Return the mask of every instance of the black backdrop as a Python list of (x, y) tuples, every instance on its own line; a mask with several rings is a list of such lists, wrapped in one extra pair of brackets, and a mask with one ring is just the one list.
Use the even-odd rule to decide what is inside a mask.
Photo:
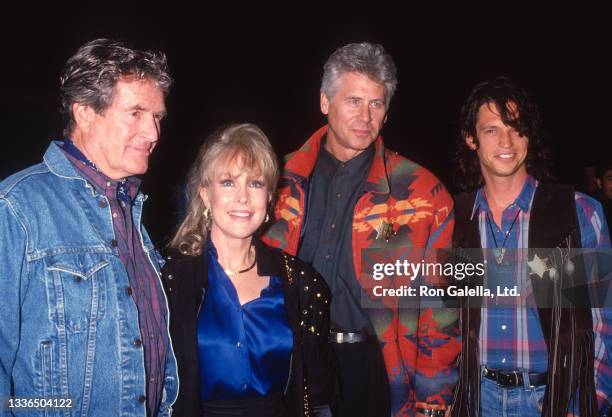
[(400, 83), (383, 134), (389, 147), (430, 168), (452, 188), (452, 150), (456, 135), (455, 121), (462, 102), (476, 82), (499, 75), (509, 75), (533, 93), (540, 104), (553, 149), (557, 177), (572, 182), (582, 166), (610, 154), (611, 39), (612, 15), (609, 1), (577, 5), (521, 6), (514, 4), (478, 6), (449, 6), (440, 1), (422, 9), (407, 1), (400, 12), (393, 3), (336, 6), (257, 6), (208, 5), (194, 11), (151, 16), (1, 16), (3, 100), (0, 105), (3, 128), (0, 178), (39, 161), (50, 139), (61, 137), (61, 122), (58, 111), (58, 76), (66, 59), (84, 42), (99, 37), (119, 38), (137, 47), (165, 50), (176, 82), (167, 103), (169, 115), (162, 128), (162, 136), (145, 179), (144, 191), (151, 195), (144, 212), (146, 224), (160, 245), (172, 230), (176, 211), (173, 196), (176, 185), (181, 183), (203, 137), (222, 124), (249, 121), (262, 126), (280, 155), (297, 148), (324, 120), (318, 109), (318, 92), (323, 62), (336, 47), (352, 41), (381, 42), (394, 58), (399, 68)]

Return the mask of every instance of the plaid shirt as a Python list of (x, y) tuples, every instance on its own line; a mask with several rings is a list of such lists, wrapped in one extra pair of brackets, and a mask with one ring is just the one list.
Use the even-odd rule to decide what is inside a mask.
[[(537, 308), (531, 302), (527, 308), (528, 297), (516, 297), (516, 308), (482, 308), (480, 335), (480, 363), (492, 369), (515, 369), (533, 372), (545, 372), (547, 368), (547, 348), (540, 324)], [(478, 190), (471, 216), (478, 216), (482, 248), (498, 248), (517, 249), (528, 248), (529, 216), (537, 181), (533, 177), (528, 177), (521, 192), (514, 202), (503, 211), (500, 229), (494, 222), (482, 188)], [(612, 345), (612, 313), (606, 309), (593, 309), (593, 328), (595, 335), (595, 377), (598, 401), (601, 408), (607, 407), (612, 391), (612, 359), (608, 353)], [(601, 205), (591, 198), (581, 193), (575, 193), (576, 210), (581, 232), (581, 244), (583, 248), (610, 248), (610, 239), (606, 222)], [(511, 273), (528, 293), (530, 289), (526, 257), (519, 257), (516, 262), (509, 262), (512, 266)], [(489, 268), (497, 268), (494, 262), (488, 262)]]
[(167, 315), (163, 293), (156, 272), (150, 263), (147, 255), (141, 244), (141, 237), (139, 231), (135, 230), (131, 212), (132, 204), (140, 186), (140, 180), (133, 176), (121, 181), (111, 180), (103, 174), (74, 147), (69, 144), (63, 148), (67, 157), (77, 170), (94, 188), (96, 192), (106, 197), (110, 208), (115, 236), (112, 245), (117, 247), (119, 256), (127, 271), (130, 285), (125, 290), (133, 299), (137, 307), (141, 337), (133, 340), (132, 344), (143, 347), (147, 377), (147, 389), (146, 396), (148, 416), (156, 416), (161, 399), (169, 342), (166, 319)]

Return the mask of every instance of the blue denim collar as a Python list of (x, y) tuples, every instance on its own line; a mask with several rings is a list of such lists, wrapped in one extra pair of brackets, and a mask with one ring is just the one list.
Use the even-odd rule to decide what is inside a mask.
[(43, 159), (45, 163), (51, 172), (56, 175), (64, 178), (79, 179), (83, 179), (79, 174), (77, 170), (61, 149), (63, 141), (55, 140), (50, 143), (50, 144), (45, 153)]
[[(84, 162), (87, 166), (106, 177), (103, 173), (99, 171), (93, 162), (89, 161), (73, 143), (69, 138), (62, 140), (55, 140), (51, 142), (43, 158), (50, 171), (56, 175), (66, 178), (85, 180), (79, 171), (68, 158), (66, 153), (79, 160)], [(131, 196), (130, 187), (130, 181), (137, 189), (140, 185), (140, 180), (135, 177), (129, 177), (118, 181), (117, 194), (118, 199), (129, 204), (133, 203), (135, 199)], [(137, 192), (135, 196), (137, 201), (140, 194)], [(103, 193), (102, 189), (97, 191)]]

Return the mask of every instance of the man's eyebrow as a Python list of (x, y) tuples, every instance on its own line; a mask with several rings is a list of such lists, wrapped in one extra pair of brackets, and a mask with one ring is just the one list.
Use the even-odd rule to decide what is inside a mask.
[[(127, 109), (130, 111), (147, 111), (148, 109), (139, 104), (137, 104)], [(160, 112), (155, 113), (156, 115), (160, 115), (161, 117), (165, 117), (167, 114), (166, 108)]]
[(477, 127), (477, 129), (495, 128), (499, 127), (498, 126), (497, 124), (494, 124), (490, 122), (489, 123), (483, 124), (479, 124), (475, 127)]

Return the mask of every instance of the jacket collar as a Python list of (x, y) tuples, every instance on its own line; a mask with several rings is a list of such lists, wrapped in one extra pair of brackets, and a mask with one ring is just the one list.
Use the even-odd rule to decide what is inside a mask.
[(46, 151), (43, 158), (44, 162), (52, 173), (60, 177), (71, 179), (83, 179), (71, 162), (70, 162), (65, 154), (60, 148), (63, 141), (52, 141)]
[[(75, 179), (83, 181), (89, 185), (89, 182), (72, 163), (67, 155), (61, 148), (64, 144), (64, 140), (55, 140), (50, 143), (43, 157), (44, 163), (52, 173), (60, 177), (68, 179)], [(128, 178), (128, 186), (132, 187), (137, 190), (136, 192), (130, 191), (130, 198), (139, 205), (143, 203), (148, 197), (148, 196), (139, 191), (141, 180), (136, 176)], [(91, 186), (93, 193), (98, 193), (103, 194), (105, 190), (95, 190), (96, 186)], [(105, 176), (101, 172), (100, 176)]]
[[(283, 255), (280, 250), (271, 248), (263, 243), (258, 237), (254, 237), (252, 242), (255, 247), (256, 251), (257, 269), (258, 275), (264, 276), (268, 276), (272, 275), (282, 277), (286, 276), (286, 272)], [(197, 263), (203, 262), (202, 266), (207, 263), (205, 253), (199, 256), (191, 256), (182, 254), (177, 248), (168, 248), (167, 253), (172, 258), (176, 259), (178, 262)]]
[(257, 269), (259, 276), (275, 276), (284, 277), (286, 274), (286, 268), (284, 262), (284, 258), (280, 250), (270, 248), (261, 241), (258, 237), (253, 237), (253, 243), (256, 249)]
[[(328, 129), (327, 124), (316, 131), (305, 143), (302, 147), (295, 152), (288, 155), (286, 159), (285, 172), (296, 178), (300, 183), (309, 178), (314, 169), (321, 146), (322, 140)], [(382, 136), (380, 136), (374, 141), (375, 151), (374, 158), (364, 187), (366, 192), (371, 192), (381, 194), (388, 194), (390, 190), (388, 178), (385, 166), (385, 150)]]

